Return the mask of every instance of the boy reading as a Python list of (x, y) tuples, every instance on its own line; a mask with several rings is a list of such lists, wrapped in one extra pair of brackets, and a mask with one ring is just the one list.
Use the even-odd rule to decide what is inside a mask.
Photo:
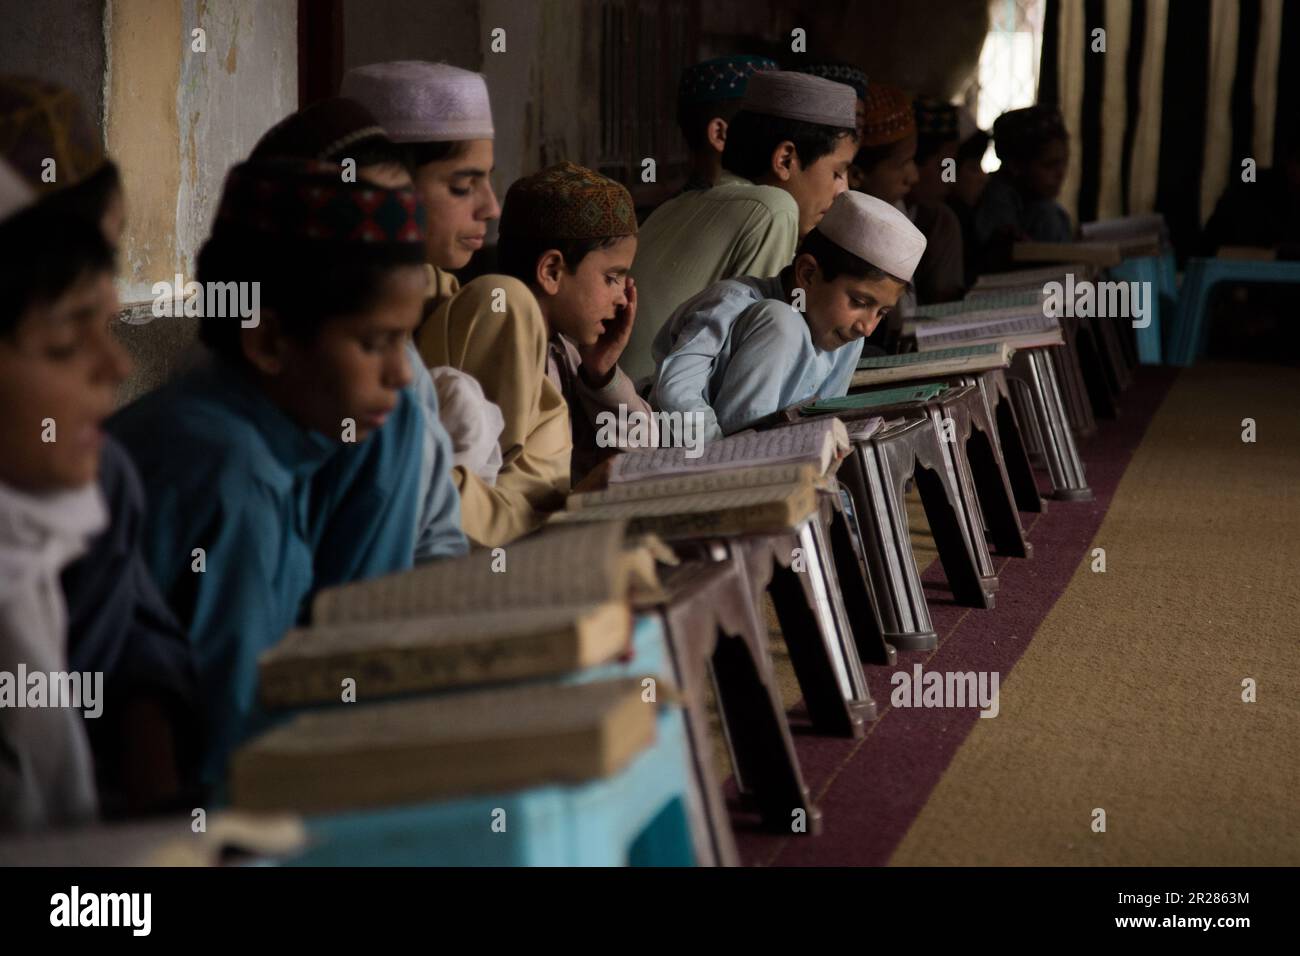
[[(234, 282), (255, 283), (260, 306), (252, 321), (205, 313), (199, 333), (211, 359), (120, 411), (108, 424), (140, 468), (150, 507), (145, 529), (145, 555), (154, 577), (189, 634), (195, 652), (200, 695), (210, 734), (204, 765), (205, 783), (218, 781), (228, 752), (258, 728), (262, 718), (256, 703), (257, 656), (303, 618), (311, 595), (319, 588), (411, 567), (417, 522), (423, 421), (413, 394), (405, 343), (419, 319), (427, 282), (423, 260), (422, 212), (413, 191), (346, 181), (340, 166), (299, 160), (268, 160), (239, 164), (227, 176), (212, 232), (197, 258), (197, 277), (204, 289)], [(339, 509), (345, 498), (315, 480), (340, 452), (388, 428), (398, 433), (369, 473), (371, 485), (352, 481), (346, 494), (368, 496), (370, 507)], [(446, 512), (450, 535), (459, 521), (454, 504)], [(347, 549), (335, 554), (323, 542)]]
[(877, 198), (853, 192), (841, 194), (817, 227), (806, 237), (793, 261), (778, 275), (765, 279), (745, 278), (718, 282), (680, 307), (654, 343), (659, 364), (651, 399), (662, 411), (703, 414), (706, 439), (731, 434), (772, 413), (810, 399), (840, 397), (846, 393), (866, 337), (899, 301), (925, 249), (925, 239), (901, 211)]
[(646, 219), (640, 231), (640, 254), (633, 272), (639, 291), (639, 318), (623, 358), (623, 367), (637, 382), (653, 374), (652, 341), (679, 305), (717, 281), (737, 276), (771, 276), (790, 262), (799, 240), (816, 225), (838, 193), (847, 188), (847, 170), (856, 147), (855, 92), (851, 86), (800, 73), (765, 70), (750, 76), (740, 111), (728, 126), (720, 176), (714, 188), (687, 192), (663, 204)]
[[(603, 446), (599, 436), (613, 437), (618, 432), (601, 426), (611, 420), (631, 423), (641, 416), (647, 430), (647, 445), (657, 444), (654, 415), (617, 363), (637, 320), (637, 290), (628, 275), (637, 249), (637, 225), (631, 196), (623, 185), (567, 161), (515, 182), (507, 194), (500, 227), (499, 261), (503, 272), (525, 284), (537, 300), (548, 329), (548, 376), (562, 393), (569, 408), (573, 441), (572, 473), (574, 484), (617, 449)], [(627, 437), (619, 435), (619, 445), (627, 446)]]
[(546, 326), (534, 298), (521, 287), (507, 287), (499, 297), (498, 285), (476, 280), (461, 288), (449, 270), (463, 268), (485, 241), (487, 223), (501, 213), (491, 186), (494, 130), (486, 84), (481, 75), (446, 65), (409, 60), (358, 67), (344, 75), (342, 95), (359, 102), (373, 113), (405, 159), (430, 220), (425, 256), (430, 275), (426, 316), (415, 339), (426, 366), (458, 368), (478, 381), (487, 399), (499, 407), (504, 421), (499, 440), (501, 465), (493, 485), (464, 465), (451, 470), (460, 497), (462, 528), (473, 544), (492, 547), (505, 544), (540, 526), (548, 512), (562, 506), (570, 484), (571, 437), (565, 401), (546, 375)]

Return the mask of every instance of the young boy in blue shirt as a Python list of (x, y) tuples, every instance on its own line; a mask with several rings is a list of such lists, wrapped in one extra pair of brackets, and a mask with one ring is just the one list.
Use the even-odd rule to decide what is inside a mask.
[(926, 245), (924, 238), (900, 210), (874, 197), (853, 191), (840, 194), (818, 226), (803, 240), (793, 262), (776, 277), (725, 280), (711, 286), (678, 309), (657, 336), (654, 347), (657, 369), (651, 400), (661, 411), (702, 414), (706, 441), (742, 430), (767, 415), (809, 399), (839, 397), (846, 393), (863, 346), (862, 341), (893, 308), (909, 284)]
[[(413, 395), (406, 343), (419, 320), (428, 278), (423, 267), (422, 211), (413, 190), (345, 180), (342, 166), (295, 159), (269, 159), (241, 164), (228, 175), (211, 236), (198, 255), (198, 281), (205, 291), (221, 283), (257, 284), (260, 307), (254, 319), (205, 314), (199, 330), (211, 360), (119, 412), (108, 425), (139, 466), (149, 504), (143, 547), (153, 577), (189, 633), (195, 652), (200, 697), (210, 733), (203, 774), (206, 783), (218, 783), (228, 754), (263, 723), (256, 701), (258, 655), (303, 620), (311, 595), (320, 588), (407, 568), (412, 564), (421, 491), (423, 416)], [(460, 541), (458, 500), (448, 475), (450, 448), (442, 446), (437, 463), (445, 536)], [(316, 480), (341, 454), (364, 464), (363, 472), (344, 466), (334, 484)], [(390, 430), (379, 456), (350, 456), (369, 438)]]

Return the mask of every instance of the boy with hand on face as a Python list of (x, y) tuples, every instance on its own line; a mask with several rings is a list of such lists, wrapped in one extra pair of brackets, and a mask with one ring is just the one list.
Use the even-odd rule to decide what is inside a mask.
[(820, 223), (804, 239), (793, 262), (777, 276), (728, 280), (715, 284), (679, 308), (654, 342), (659, 367), (650, 400), (664, 412), (699, 413), (705, 417), (705, 440), (741, 431), (767, 415), (807, 400), (839, 397), (846, 394), (866, 337), (897, 303), (910, 281), (926, 246), (925, 239), (901, 211), (883, 201), (855, 191), (840, 195)]
[[(548, 329), (547, 374), (568, 404), (573, 440), (572, 476), (575, 483), (618, 449), (602, 446), (602, 419), (633, 424), (639, 415), (647, 422), (647, 445), (658, 444), (652, 408), (639, 394), (617, 363), (636, 324), (637, 290), (629, 274), (637, 249), (637, 225), (631, 196), (623, 185), (566, 161), (519, 180), (508, 191), (500, 223), (499, 261), (504, 273), (525, 285), (536, 298)], [(627, 448), (627, 436), (619, 435), (619, 445)]]

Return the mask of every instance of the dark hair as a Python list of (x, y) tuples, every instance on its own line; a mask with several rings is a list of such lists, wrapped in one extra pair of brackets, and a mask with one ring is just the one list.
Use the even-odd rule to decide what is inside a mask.
[(93, 224), (98, 228), (112, 198), (121, 191), (121, 180), (118, 167), (111, 161), (106, 161), (101, 167), (88, 177), (41, 200), (41, 206), (55, 214), (72, 216)]
[(983, 130), (977, 130), (959, 146), (956, 158), (959, 166), (968, 161), (980, 161), (986, 152), (991, 136)]
[(706, 132), (708, 124), (715, 118), (722, 118), (729, 126), (740, 110), (742, 99), (705, 102), (686, 102), (679, 100), (677, 111), (677, 122), (689, 148), (693, 151), (705, 148), (708, 144)]
[(394, 143), (397, 158), (407, 169), (413, 178), (420, 166), (454, 158), (465, 152), (465, 143), (461, 141), (451, 142), (428, 142)]
[(954, 133), (936, 136), (926, 135), (918, 135), (917, 146), (915, 161), (917, 165), (922, 165), (939, 152), (945, 144), (951, 142), (955, 143), (959, 137)]
[(612, 246), (625, 236), (620, 236), (578, 240), (539, 239), (505, 236), (499, 236), (497, 248), (498, 267), (502, 273), (513, 277), (531, 286), (535, 280), (537, 262), (544, 253), (553, 249), (559, 251), (564, 261), (566, 270), (571, 273), (575, 272), (584, 258), (592, 252)]
[(833, 281), (841, 275), (847, 275), (856, 279), (875, 280), (890, 279), (899, 283), (906, 289), (909, 283), (848, 251), (814, 228), (804, 238), (797, 249), (796, 256), (804, 254), (812, 256), (816, 261), (823, 277), (828, 281)]
[[(328, 320), (367, 311), (378, 301), (385, 278), (398, 267), (419, 264), (412, 254), (396, 254), (389, 246), (372, 248), (363, 243), (300, 243), (231, 235), (209, 238), (197, 254), (196, 277), (200, 283), (259, 282), (259, 309), (274, 311), (284, 333), (309, 343)], [(199, 339), (215, 353), (233, 361), (243, 361), (239, 318), (205, 316), (199, 323)]]
[(737, 175), (756, 181), (768, 172), (773, 152), (782, 142), (792, 142), (801, 165), (806, 168), (824, 156), (831, 154), (843, 138), (855, 136), (854, 128), (838, 128), (742, 110), (736, 113), (728, 128), (726, 144), (721, 162), (724, 168)]
[(16, 214), (0, 223), (0, 261), (5, 265), (0, 271), (0, 336), (11, 336), (29, 309), (54, 302), (85, 277), (115, 270), (113, 253), (97, 223), (91, 223), (82, 217), (51, 209), (42, 203)]
[(1060, 140), (1069, 142), (1069, 134), (1059, 111), (1054, 107), (1042, 104), (1002, 113), (995, 121), (992, 132), (996, 154), (1002, 163), (1029, 162), (1040, 156), (1050, 143)]

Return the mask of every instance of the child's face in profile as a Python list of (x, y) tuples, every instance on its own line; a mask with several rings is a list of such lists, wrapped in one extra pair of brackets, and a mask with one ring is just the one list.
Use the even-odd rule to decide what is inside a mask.
[(843, 275), (829, 281), (825, 280), (811, 256), (800, 256), (795, 267), (797, 286), (805, 289), (805, 316), (814, 345), (822, 351), (832, 351), (870, 335), (897, 304), (905, 287), (892, 278), (866, 279)]
[(856, 152), (856, 142), (853, 136), (844, 135), (837, 140), (835, 149), (830, 153), (822, 156), (806, 167), (802, 165), (796, 156), (791, 165), (789, 177), (780, 183), (795, 198), (799, 211), (799, 236), (803, 237), (815, 227), (830, 207), (835, 197), (848, 188), (847, 172)]
[(896, 203), (906, 197), (919, 177), (915, 162), (917, 136), (913, 134), (896, 144), (887, 156), (862, 172), (863, 180), (862, 191), (891, 204)]
[(1047, 143), (1032, 160), (1024, 164), (1020, 172), (1020, 178), (1028, 192), (1033, 196), (1040, 199), (1055, 199), (1059, 194), (1063, 184), (1068, 164), (1069, 154), (1068, 141), (1063, 139), (1054, 139)]
[(612, 324), (620, 318), (628, 303), (626, 285), (637, 247), (637, 237), (625, 235), (609, 246), (594, 250), (583, 257), (575, 270), (562, 269), (556, 276), (555, 292), (547, 295), (544, 310), (552, 331), (561, 333), (580, 346), (594, 345)]
[(413, 374), (404, 348), (420, 320), (426, 287), (426, 274), (421, 266), (400, 266), (386, 274), (376, 304), (367, 312), (328, 319), (309, 343), (277, 332), (276, 355), (269, 363), (264, 357), (258, 364), (263, 373), (273, 378), (274, 399), (302, 426), (340, 442), (344, 437), (344, 419), (355, 421), (355, 440), (360, 442), (383, 425), (400, 400), (400, 391), (412, 381)]
[(114, 410), (117, 387), (130, 372), (130, 358), (109, 327), (118, 312), (118, 300), (110, 272), (86, 274), (54, 302), (34, 306), (24, 315), (11, 335), (0, 339), (0, 454), (0, 482), (28, 492), (39, 493), (83, 487), (97, 477), (103, 438), (101, 423)]
[(490, 174), (494, 167), (494, 153), (492, 140), (467, 141), (455, 156), (423, 165), (416, 171), (415, 186), (427, 214), (426, 237), (426, 261), (438, 268), (452, 270), (463, 268), (484, 244), (487, 222), (500, 216), (500, 207), (490, 182)]

